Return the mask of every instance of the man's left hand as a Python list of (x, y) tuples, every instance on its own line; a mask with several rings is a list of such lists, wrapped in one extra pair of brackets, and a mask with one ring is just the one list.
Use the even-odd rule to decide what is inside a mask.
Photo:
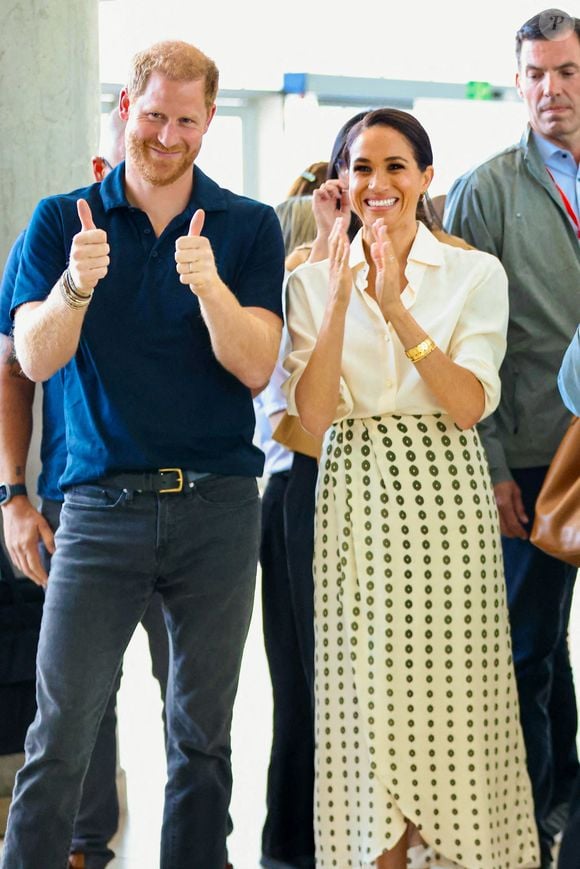
[(198, 209), (193, 216), (190, 225), (188, 235), (177, 239), (175, 257), (177, 265), (177, 271), (183, 284), (189, 285), (190, 289), (200, 298), (207, 297), (215, 291), (220, 282), (211, 245), (208, 239), (200, 235), (204, 223), (205, 215), (204, 210)]

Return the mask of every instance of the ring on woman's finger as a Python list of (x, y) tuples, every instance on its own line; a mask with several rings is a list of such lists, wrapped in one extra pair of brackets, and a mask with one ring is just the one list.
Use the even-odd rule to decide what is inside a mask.
[(189, 272), (190, 274), (193, 270), (193, 263), (191, 260), (189, 263)]

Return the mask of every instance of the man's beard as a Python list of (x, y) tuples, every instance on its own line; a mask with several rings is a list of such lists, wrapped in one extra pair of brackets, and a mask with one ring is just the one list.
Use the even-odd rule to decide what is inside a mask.
[[(127, 153), (131, 161), (145, 181), (155, 186), (168, 186), (175, 182), (191, 168), (196, 156), (196, 152), (192, 150), (183, 151), (179, 149), (175, 149), (181, 153), (181, 158), (157, 159), (151, 149), (163, 150), (163, 146), (155, 139), (142, 139), (132, 132), (127, 136)], [(173, 149), (165, 149), (170, 154)]]

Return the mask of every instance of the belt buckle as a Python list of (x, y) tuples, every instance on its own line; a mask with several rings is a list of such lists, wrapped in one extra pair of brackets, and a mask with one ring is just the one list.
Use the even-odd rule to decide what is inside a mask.
[(179, 493), (183, 491), (183, 481), (184, 483), (183, 473), (182, 469), (178, 468), (164, 468), (157, 471), (162, 475), (166, 473), (175, 473), (177, 476), (177, 480), (178, 484), (177, 487), (160, 489), (158, 494), (171, 493)]

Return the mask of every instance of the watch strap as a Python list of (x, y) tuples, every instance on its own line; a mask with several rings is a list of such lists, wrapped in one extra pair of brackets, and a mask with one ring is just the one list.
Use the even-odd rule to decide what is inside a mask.
[(23, 484), (16, 484), (0, 483), (0, 506), (9, 503), (12, 499), (14, 497), (22, 495), (27, 496), (27, 487)]

